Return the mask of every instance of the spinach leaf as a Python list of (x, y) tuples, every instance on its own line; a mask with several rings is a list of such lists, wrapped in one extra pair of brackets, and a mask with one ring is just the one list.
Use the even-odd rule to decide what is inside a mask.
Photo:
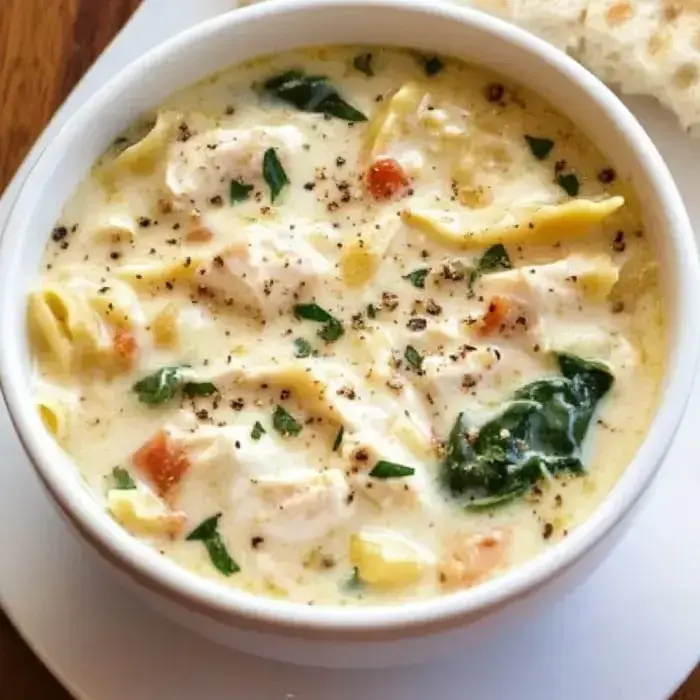
[(182, 387), (183, 393), (190, 398), (214, 395), (218, 390), (214, 384), (210, 382), (186, 382)]
[(341, 446), (344, 434), (344, 426), (341, 426), (338, 431), (333, 444), (332, 449), (333, 452), (337, 452)]
[(263, 435), (267, 433), (264, 428), (260, 422), (256, 421), (253, 426), (251, 433), (251, 438), (255, 441), (259, 441)]
[(114, 488), (118, 490), (133, 490), (137, 488), (133, 479), (127, 470), (119, 466), (115, 466), (111, 472), (114, 484)]
[(494, 244), (488, 248), (477, 262), (475, 267), (465, 269), (465, 273), (468, 281), (468, 288), (469, 296), (474, 296), (473, 287), (477, 280), (484, 274), (512, 269), (512, 265), (505, 247), (501, 244)]
[(273, 204), (285, 186), (290, 182), (286, 173), (282, 165), (279, 160), (274, 148), (268, 148), (265, 152), (263, 159), (263, 176), (270, 189), (271, 200)]
[(478, 262), (476, 269), (481, 273), (486, 273), (495, 272), (512, 269), (512, 265), (508, 254), (503, 244), (494, 244), (486, 250)]
[(297, 317), (302, 319), (324, 324), (322, 328), (318, 333), (319, 337), (328, 342), (333, 342), (337, 340), (345, 333), (341, 322), (332, 316), (321, 307), (314, 303), (308, 304), (297, 304), (294, 308), (294, 312)]
[(298, 358), (306, 358), (311, 356), (315, 356), (318, 354), (313, 348), (311, 344), (305, 339), (300, 337), (293, 340), (294, 350), (294, 356)]
[(425, 288), (425, 281), (430, 271), (429, 268), (420, 268), (413, 271), (408, 274), (403, 276), (403, 279), (408, 280), (414, 287), (422, 289)]
[(353, 60), (353, 65), (355, 69), (363, 73), (369, 77), (374, 77), (373, 60), (373, 53), (364, 53), (356, 56)]
[(399, 464), (383, 460), (379, 460), (369, 473), (369, 476), (382, 479), (393, 478), (400, 478), (413, 475), (416, 472), (414, 468)]
[(295, 418), (281, 406), (277, 405), (273, 417), (273, 426), (277, 432), (284, 436), (296, 436), (302, 431), (302, 425), (294, 419)]
[(186, 537), (186, 541), (201, 541), (208, 551), (211, 562), (223, 575), (229, 576), (240, 571), (238, 564), (232, 559), (218, 530), (218, 522), (222, 514), (220, 513), (205, 520)]
[(404, 358), (407, 363), (415, 370), (420, 371), (422, 368), (423, 357), (421, 355), (412, 345), (408, 345), (405, 350), (404, 354)]
[(539, 160), (544, 160), (549, 155), (555, 144), (553, 140), (545, 138), (541, 138), (525, 135), (524, 137), (531, 152), (534, 157)]
[(266, 80), (263, 87), (266, 92), (291, 105), (302, 111), (322, 114), (351, 122), (367, 121), (367, 117), (361, 112), (350, 105), (341, 97), (335, 87), (329, 84), (325, 76), (309, 76), (298, 70), (292, 70)]
[(500, 414), (477, 429), (463, 412), (459, 415), (449, 435), (441, 468), (443, 480), (452, 494), (468, 496), (476, 507), (492, 507), (523, 493), (547, 473), (553, 475), (565, 471), (582, 474), (584, 467), (580, 458), (581, 446), (598, 403), (613, 385), (613, 376), (604, 365), (563, 354), (557, 357), (562, 376), (535, 381), (515, 391), (512, 400)]
[(244, 201), (247, 199), (250, 193), (254, 188), (254, 186), (238, 180), (231, 180), (229, 188), (229, 203), (232, 204)]
[(155, 405), (167, 402), (173, 398), (182, 381), (180, 367), (164, 367), (149, 375), (134, 384), (132, 388), (137, 395), (139, 400), (143, 403), (151, 405)]
[(580, 184), (576, 175), (572, 173), (564, 175), (558, 175), (557, 182), (567, 193), (570, 197), (575, 197), (579, 194)]

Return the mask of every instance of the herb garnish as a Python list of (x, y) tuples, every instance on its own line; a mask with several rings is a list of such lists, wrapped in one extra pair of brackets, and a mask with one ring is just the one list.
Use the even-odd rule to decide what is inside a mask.
[(328, 342), (333, 342), (337, 340), (345, 333), (341, 322), (332, 316), (321, 307), (314, 303), (307, 304), (298, 304), (294, 306), (294, 314), (299, 318), (325, 324), (318, 333), (319, 337)]
[(174, 396), (181, 383), (181, 367), (165, 367), (145, 377), (133, 385), (133, 390), (137, 395), (140, 402), (152, 405), (160, 404), (171, 400)]
[(229, 576), (240, 571), (240, 567), (231, 557), (228, 552), (225, 544), (218, 530), (218, 522), (222, 514), (220, 513), (205, 520), (186, 537), (186, 541), (201, 541), (207, 549), (212, 564), (225, 576)]
[(233, 204), (244, 201), (248, 198), (250, 192), (254, 189), (254, 185), (244, 183), (239, 180), (231, 180), (229, 188), (229, 203)]
[(552, 140), (547, 138), (541, 138), (525, 135), (524, 137), (531, 152), (534, 157), (539, 160), (543, 160), (547, 158), (556, 143)]
[(183, 393), (189, 397), (208, 396), (217, 392), (216, 386), (210, 382), (183, 382), (183, 378), (181, 373), (182, 367), (173, 366), (162, 368), (138, 381), (133, 385), (132, 389), (137, 395), (140, 402), (151, 405), (161, 404), (173, 399), (178, 389), (182, 387)]
[(575, 174), (570, 173), (565, 175), (558, 175), (556, 181), (567, 193), (571, 197), (575, 197), (579, 194), (580, 186), (579, 180)]
[(408, 364), (419, 372), (422, 368), (423, 357), (412, 345), (408, 345), (405, 350), (404, 354), (404, 358)]
[(182, 387), (183, 393), (189, 398), (210, 396), (217, 393), (217, 388), (212, 382), (185, 382)]
[(137, 488), (133, 479), (127, 470), (120, 466), (117, 466), (113, 468), (111, 473), (113, 478), (114, 488), (118, 490), (132, 490)]
[(353, 65), (355, 69), (363, 73), (369, 77), (374, 77), (373, 60), (373, 53), (364, 53), (356, 56), (353, 60)]
[(325, 76), (309, 76), (298, 70), (291, 70), (267, 80), (264, 84), (264, 90), (281, 100), (290, 104), (302, 111), (322, 114), (351, 122), (367, 121), (367, 117), (361, 112), (346, 102), (339, 94), (335, 87), (329, 84)]
[(395, 478), (400, 478), (410, 476), (415, 473), (415, 469), (404, 465), (383, 460), (379, 460), (369, 473), (369, 476), (382, 479)]
[(485, 274), (512, 269), (512, 265), (505, 247), (501, 243), (490, 246), (476, 263), (475, 267), (470, 269), (468, 275), (468, 287), (470, 295), (473, 294), (473, 287), (479, 277)]
[(344, 434), (344, 426), (341, 426), (338, 431), (335, 438), (332, 449), (333, 452), (337, 452), (341, 446)]
[(258, 441), (261, 439), (262, 435), (267, 434), (264, 428), (260, 422), (256, 421), (254, 424), (250, 435), (253, 440)]
[(270, 189), (271, 200), (273, 204), (285, 186), (290, 182), (286, 173), (282, 165), (279, 160), (274, 148), (268, 148), (265, 152), (263, 160), (263, 176)]
[(354, 566), (351, 574), (343, 584), (343, 588), (348, 591), (358, 591), (364, 588), (364, 583), (360, 576), (358, 566)]
[(422, 61), (425, 72), (427, 76), (431, 77), (437, 74), (443, 70), (444, 66), (443, 62), (439, 58), (435, 56), (428, 57), (422, 57)]
[(294, 350), (294, 356), (298, 358), (306, 358), (312, 356), (316, 356), (318, 353), (306, 339), (300, 337), (293, 340)]
[(425, 287), (425, 282), (428, 275), (430, 271), (429, 268), (420, 268), (413, 271), (408, 274), (403, 276), (403, 279), (408, 280), (414, 287), (422, 289)]
[(448, 438), (445, 455), (441, 467), (444, 482), (453, 494), (470, 497), (470, 508), (486, 508), (501, 504), (525, 492), (544, 476), (568, 471), (577, 474), (583, 473), (584, 467), (580, 458), (582, 444), (598, 403), (611, 388), (614, 378), (605, 366), (569, 355), (558, 355), (559, 368), (563, 376), (537, 380), (518, 389), (502, 413), (478, 428), (472, 425), (465, 413), (459, 415)]
[(273, 416), (273, 427), (283, 436), (296, 436), (302, 431), (302, 425), (294, 419), (295, 418), (281, 406), (277, 404)]

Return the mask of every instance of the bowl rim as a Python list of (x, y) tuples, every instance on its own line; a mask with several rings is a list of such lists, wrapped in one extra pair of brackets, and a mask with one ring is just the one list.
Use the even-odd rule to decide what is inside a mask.
[(676, 242), (673, 261), (679, 305), (675, 336), (671, 340), (676, 346), (673, 366), (666, 370), (667, 387), (644, 441), (611, 492), (589, 517), (564, 540), (533, 559), (480, 586), (425, 600), (378, 606), (312, 606), (255, 595), (205, 579), (164, 558), (111, 521), (92, 494), (83, 494), (65, 478), (35, 437), (36, 416), (30, 416), (29, 403), (22, 400), (22, 374), (8, 353), (8, 347), (18, 342), (8, 321), (11, 309), (24, 301), (22, 295), (12, 302), (12, 293), (0, 295), (0, 327), (7, 342), (0, 344), (0, 384), (14, 427), (34, 468), (56, 502), (91, 544), (131, 577), (184, 606), (222, 621), (246, 620), (266, 624), (279, 631), (284, 629), (344, 632), (405, 629), (445, 623), (481, 614), (522, 596), (570, 567), (595, 545), (629, 512), (651, 483), (679, 425), (690, 392), (700, 347), (700, 327), (690, 322), (700, 309), (700, 274), (690, 222), (674, 182), (660, 154), (637, 120), (607, 88), (575, 61), (542, 40), (514, 26), (472, 8), (432, 4), (427, 0), (278, 0), (225, 13), (194, 26), (155, 47), (115, 75), (72, 116), (44, 152), (23, 184), (0, 240), (0, 280), (16, 262), (11, 253), (23, 233), (23, 213), (37, 205), (41, 190), (32, 185), (38, 180), (46, 187), (55, 176), (50, 163), (59, 162), (63, 143), (69, 143), (92, 118), (106, 108), (112, 95), (130, 87), (150, 67), (217, 32), (238, 32), (250, 23), (321, 8), (341, 13), (348, 8), (408, 11), (441, 16), (491, 36), (496, 41), (513, 44), (553, 66), (600, 108), (625, 138), (664, 208), (668, 224), (666, 235)]

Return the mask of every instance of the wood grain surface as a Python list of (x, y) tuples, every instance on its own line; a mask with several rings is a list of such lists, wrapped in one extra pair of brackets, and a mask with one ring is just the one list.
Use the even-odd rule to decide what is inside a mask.
[[(0, 0), (0, 194), (5, 187), (46, 124), (76, 83), (130, 16), (142, 0)], [(68, 700), (69, 696), (43, 667), (12, 627), (6, 617), (0, 612), (0, 697), (7, 700)], [(675, 696), (673, 700), (700, 700), (700, 667)]]

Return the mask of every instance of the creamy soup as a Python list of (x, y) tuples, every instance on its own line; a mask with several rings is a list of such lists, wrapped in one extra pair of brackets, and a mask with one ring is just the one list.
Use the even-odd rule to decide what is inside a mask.
[(48, 243), (40, 276), (29, 299), (28, 327), (35, 353), (34, 391), (40, 415), (109, 514), (136, 538), (198, 575), (252, 592), (312, 604), (383, 603), (429, 597), (480, 584), (517, 566), (566, 538), (604, 499), (637, 449), (655, 410), (665, 358), (662, 304), (650, 239), (629, 185), (579, 129), (531, 92), (470, 64), (411, 51), (341, 47), (285, 54), (235, 67), (174, 96), (117, 139), (65, 206)]

